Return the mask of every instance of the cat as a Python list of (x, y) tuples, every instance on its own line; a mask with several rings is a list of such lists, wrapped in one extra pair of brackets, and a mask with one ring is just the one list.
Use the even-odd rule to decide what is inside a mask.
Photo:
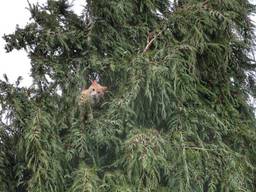
[(89, 120), (93, 119), (92, 112), (92, 107), (97, 105), (100, 103), (104, 96), (107, 89), (107, 87), (105, 86), (100, 85), (96, 80), (94, 80), (87, 90), (86, 88), (81, 92), (79, 100), (81, 116), (83, 119), (87, 119)]
[(87, 102), (91, 104), (92, 105), (97, 105), (102, 100), (107, 89), (107, 87), (105, 86), (100, 85), (96, 80), (94, 80), (88, 89), (86, 89), (81, 92), (80, 99), (80, 103), (84, 103)]

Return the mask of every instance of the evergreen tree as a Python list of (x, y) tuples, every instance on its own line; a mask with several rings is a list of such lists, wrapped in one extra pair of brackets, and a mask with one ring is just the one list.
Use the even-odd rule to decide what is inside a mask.
[[(251, 58), (253, 43), (253, 25), (248, 16), (255, 11), (253, 5), (247, 0), (176, 0), (172, 2), (166, 0), (86, 0), (83, 14), (78, 16), (70, 9), (71, 5), (67, 0), (48, 0), (46, 5), (28, 5), (32, 20), (23, 28), (18, 27), (13, 34), (4, 36), (7, 51), (25, 49), (31, 60), (31, 75), (34, 83), (30, 88), (19, 87), (20, 77), (15, 84), (9, 83), (7, 77), (0, 82), (1, 112), (0, 153), (0, 191), (39, 192), (78, 192), (82, 191), (99, 192), (103, 191), (116, 192), (159, 191), (188, 192), (256, 191), (256, 138), (255, 119), (252, 108), (248, 103), (249, 95), (255, 96), (255, 62)], [(93, 119), (81, 118), (78, 100), (82, 87), (88, 87), (91, 80), (98, 77), (101, 84), (108, 86), (109, 91), (101, 106), (92, 107)]]

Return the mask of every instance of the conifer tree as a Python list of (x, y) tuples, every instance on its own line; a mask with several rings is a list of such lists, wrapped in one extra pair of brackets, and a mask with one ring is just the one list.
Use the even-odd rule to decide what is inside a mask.
[[(0, 83), (1, 118), (0, 141), (0, 191), (17, 192), (88, 192), (138, 192), (155, 191), (192, 192), (256, 191), (256, 133), (253, 109), (248, 103), (249, 96), (255, 96), (255, 62), (251, 56), (253, 45), (253, 25), (248, 16), (255, 11), (254, 6), (247, 0), (177, 0), (173, 2), (166, 0), (86, 0), (83, 14), (77, 15), (72, 11), (70, 3), (66, 0), (48, 0), (45, 5), (35, 4), (28, 4), (31, 15), (30, 23), (23, 28), (17, 27), (14, 33), (4, 36), (7, 51), (25, 49), (31, 61), (31, 76), (34, 82), (30, 88), (19, 87), (20, 77), (15, 84), (9, 83), (7, 76)], [(89, 87), (90, 81), (95, 79), (107, 86), (109, 91), (100, 106), (92, 107), (93, 119), (82, 119), (78, 100), (82, 87)]]

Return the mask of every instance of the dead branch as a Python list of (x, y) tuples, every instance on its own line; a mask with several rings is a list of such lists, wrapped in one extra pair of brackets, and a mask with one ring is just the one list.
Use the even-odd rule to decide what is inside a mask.
[(161, 31), (149, 41), (143, 51), (144, 54), (150, 47), (155, 39), (159, 36), (160, 36), (160, 34), (164, 31)]

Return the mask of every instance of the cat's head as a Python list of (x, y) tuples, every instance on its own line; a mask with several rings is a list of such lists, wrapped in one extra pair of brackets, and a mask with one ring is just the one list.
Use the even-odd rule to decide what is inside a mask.
[(91, 97), (94, 104), (95, 104), (99, 103), (102, 98), (103, 98), (105, 93), (107, 89), (107, 87), (105, 86), (103, 86), (96, 82), (98, 81), (94, 80), (89, 88), (89, 94)]

